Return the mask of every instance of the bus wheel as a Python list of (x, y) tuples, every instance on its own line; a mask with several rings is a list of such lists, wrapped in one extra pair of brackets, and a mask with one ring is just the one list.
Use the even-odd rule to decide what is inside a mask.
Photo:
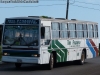
[(54, 65), (54, 59), (53, 54), (51, 54), (50, 59), (48, 66), (49, 71), (50, 70), (53, 69)]
[(85, 53), (86, 52), (82, 51), (81, 58), (82, 59), (78, 60), (78, 63), (81, 65), (83, 65), (85, 61)]
[(15, 63), (15, 66), (17, 69), (21, 67), (21, 63)]

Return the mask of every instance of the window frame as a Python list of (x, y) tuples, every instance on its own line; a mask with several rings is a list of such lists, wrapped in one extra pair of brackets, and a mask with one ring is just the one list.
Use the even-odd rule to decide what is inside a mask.
[(48, 27), (49, 28), (50, 36), (50, 40), (51, 38), (51, 31), (50, 26), (45, 26), (43, 27)]
[[(89, 24), (89, 23), (87, 24), (87, 29), (88, 29), (88, 38), (94, 38), (94, 24)], [(90, 27), (90, 25), (92, 26), (92, 29), (90, 30), (90, 28), (88, 28), (88, 27)], [(92, 36), (90, 36), (92, 34)], [(90, 34), (90, 33), (92, 33)]]
[[(98, 24), (94, 24), (94, 38), (99, 38), (98, 29)], [(96, 30), (95, 28), (96, 25)]]
[[(68, 39), (69, 37), (68, 36), (68, 23), (61, 22), (60, 25), (60, 39)], [(66, 36), (68, 37), (64, 37), (62, 36), (62, 32), (64, 32), (65, 31), (67, 33)], [(62, 24), (65, 24), (67, 28), (66, 27), (66, 31), (65, 28), (63, 31), (62, 26)], [(65, 36), (66, 35), (64, 35), (64, 36)]]
[[(83, 23), (76, 23), (76, 37), (78, 38), (84, 38), (83, 26)], [(83, 36), (79, 37), (77, 33), (80, 32), (83, 34), (81, 35)], [(81, 25), (82, 28), (77, 30), (77, 26), (80, 25)]]
[[(76, 23), (70, 23), (72, 22), (66, 24), (68, 24), (68, 38), (77, 38), (76, 33)], [(69, 29), (69, 24), (71, 24), (75, 25), (75, 28), (72, 30)], [(74, 37), (70, 37), (70, 33), (73, 32), (75, 33), (75, 36)]]
[[(52, 39), (60, 39), (60, 23), (58, 22), (51, 22), (51, 32), (52, 34), (51, 35)], [(52, 29), (53, 26), (52, 27), (53, 24), (54, 23), (58, 23), (59, 30), (53, 30), (53, 27)], [(52, 32), (54, 31), (58, 31), (58, 35), (59, 34), (57, 38), (54, 37)]]

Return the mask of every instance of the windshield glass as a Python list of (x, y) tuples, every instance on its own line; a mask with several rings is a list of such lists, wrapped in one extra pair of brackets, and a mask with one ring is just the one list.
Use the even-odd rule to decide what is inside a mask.
[(39, 32), (39, 27), (38, 26), (26, 25), (28, 26), (24, 25), (18, 25), (20, 26), (16, 25), (12, 26), (13, 25), (5, 25), (5, 27), (3, 37), (3, 43), (4, 45), (8, 45), (13, 46), (11, 45), (18, 46), (38, 46), (38, 42)]

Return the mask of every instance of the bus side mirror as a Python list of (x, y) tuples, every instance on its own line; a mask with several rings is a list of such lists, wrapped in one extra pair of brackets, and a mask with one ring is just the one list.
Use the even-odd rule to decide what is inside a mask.
[(41, 27), (41, 38), (44, 39), (45, 37), (45, 27)]

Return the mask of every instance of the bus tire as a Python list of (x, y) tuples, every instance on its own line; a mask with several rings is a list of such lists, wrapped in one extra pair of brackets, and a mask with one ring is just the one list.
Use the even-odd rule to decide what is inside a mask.
[(52, 70), (54, 66), (54, 60), (53, 53), (51, 53), (49, 62), (48, 67), (49, 70)]
[(82, 51), (81, 58), (82, 59), (78, 60), (79, 65), (83, 65), (85, 61), (85, 53), (86, 52)]
[(21, 66), (21, 63), (15, 63), (15, 66), (18, 70)]

